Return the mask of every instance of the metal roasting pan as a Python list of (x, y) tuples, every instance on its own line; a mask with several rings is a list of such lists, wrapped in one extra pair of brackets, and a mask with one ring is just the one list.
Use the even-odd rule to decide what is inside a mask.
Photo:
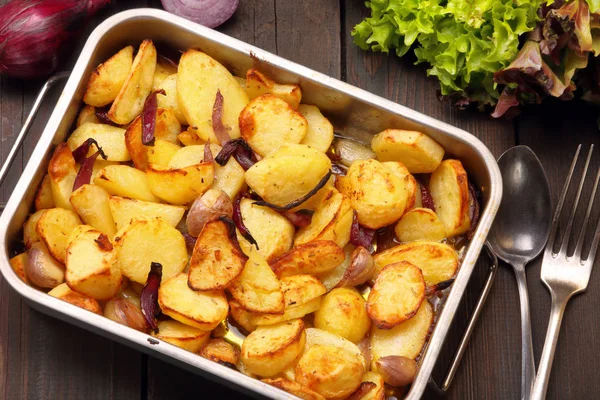
[[(303, 103), (317, 105), (334, 125), (337, 132), (369, 143), (371, 136), (387, 128), (416, 129), (430, 135), (446, 149), (447, 156), (460, 159), (474, 182), (481, 188), (483, 196), (482, 213), (477, 230), (466, 251), (455, 281), (438, 307), (435, 326), (421, 358), (419, 371), (407, 395), (407, 399), (417, 399), (422, 396), (428, 384), (432, 384), (430, 377), (458, 306), (472, 273), (501, 200), (502, 192), (501, 176), (495, 158), (479, 140), (467, 132), (267, 52), (218, 32), (160, 10), (150, 9), (135, 9), (112, 16), (97, 27), (89, 37), (70, 75), (61, 95), (25, 168), (0, 218), (0, 270), (8, 283), (35, 309), (117, 341), (253, 396), (281, 399), (294, 397), (285, 392), (165, 342), (153, 340), (147, 335), (52, 297), (22, 282), (11, 268), (9, 262), (22, 240), (22, 227), (33, 207), (34, 195), (44, 175), (54, 147), (66, 139), (78, 112), (89, 76), (96, 66), (125, 45), (137, 45), (145, 38), (179, 49), (198, 48), (215, 58), (236, 75), (244, 76), (246, 70), (254, 66), (281, 83), (297, 83), (302, 87)], [(444, 382), (439, 391), (444, 392), (450, 383), (494, 277), (497, 264), (493, 261), (483, 292)], [(44, 87), (0, 174), (0, 184), (49, 85), (61, 77), (53, 77)]]

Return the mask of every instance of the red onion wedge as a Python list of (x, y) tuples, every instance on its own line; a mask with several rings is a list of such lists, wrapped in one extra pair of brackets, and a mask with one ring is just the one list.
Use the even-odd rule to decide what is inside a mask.
[(241, 196), (238, 196), (235, 201), (233, 207), (233, 214), (232, 218), (235, 225), (240, 232), (243, 237), (251, 244), (255, 245), (257, 251), (259, 248), (258, 244), (251, 234), (250, 232), (244, 224), (240, 206), (241, 202)]
[[(229, 217), (225, 215), (222, 215), (218, 218), (221, 222), (225, 223), (228, 229), (228, 235), (231, 241), (235, 244), (237, 248), (241, 251), (241, 248), (239, 244), (236, 232), (236, 225), (234, 221)], [(258, 244), (257, 246), (256, 244), (257, 248), (258, 250)]]
[(141, 307), (142, 312), (148, 324), (155, 333), (158, 332), (156, 317), (159, 311), (158, 301), (158, 290), (160, 286), (162, 278), (162, 265), (156, 262), (152, 262), (146, 283), (140, 295)]
[(102, 123), (114, 126), (120, 126), (117, 124), (108, 117), (108, 112), (110, 108), (111, 107), (105, 106), (107, 107), (96, 108), (95, 111), (96, 118)]
[(418, 181), (418, 185), (419, 187), (421, 192), (422, 206), (424, 208), (428, 208), (435, 212), (436, 210), (435, 204), (433, 199), (429, 190), (426, 186), (419, 182)]
[(223, 106), (223, 97), (220, 91), (221, 90), (217, 90), (216, 96), (212, 111), (212, 126), (214, 133), (216, 137), (219, 141), (222, 147), (223, 146), (232, 139), (230, 136), (222, 122)]
[(163, 89), (159, 89), (149, 94), (145, 101), (142, 113), (142, 143), (147, 146), (153, 146), (155, 141), (155, 130), (157, 110), (157, 94), (161, 94), (165, 95), (166, 93)]
[(192, 235), (187, 232), (181, 234), (183, 235), (185, 242), (187, 251), (190, 253), (192, 253), (195, 246), (195, 245), (197, 238), (192, 236)]
[[(93, 144), (100, 150), (102, 149), (94, 138), (89, 138), (74, 150), (71, 152), (74, 158), (77, 163), (82, 164), (85, 160), (92, 144)], [(106, 155), (102, 157), (106, 159)]]
[(452, 278), (445, 281), (440, 282), (434, 285), (428, 286), (426, 288), (426, 296), (430, 296), (433, 295), (438, 292), (446, 289), (451, 286), (455, 279)]
[(214, 28), (222, 24), (232, 16), (238, 7), (239, 0), (161, 0), (163, 7), (167, 11), (187, 19), (210, 28)]
[(359, 225), (356, 211), (354, 211), (352, 224), (351, 226), (350, 243), (356, 246), (361, 246), (369, 250), (373, 249), (372, 248), (372, 244), (373, 240), (376, 230), (366, 228)]
[(81, 165), (74, 182), (72, 191), (74, 191), (86, 184), (90, 183), (93, 170), (94, 164), (98, 156), (101, 155), (106, 160), (106, 156), (100, 147), (95, 153), (85, 159), (85, 160)]
[(313, 196), (322, 188), (326, 185), (330, 178), (333, 172), (330, 169), (325, 176), (319, 181), (319, 183), (304, 196), (284, 206), (279, 206), (268, 202), (263, 200), (252, 203), (261, 206), (266, 206), (280, 212), (288, 211), (294, 208), (299, 206), (305, 202)]
[(256, 162), (256, 158), (251, 148), (245, 140), (239, 137), (238, 139), (230, 140), (225, 144), (215, 159), (215, 160), (219, 165), (224, 166), (229, 160), (232, 155), (245, 171), (248, 169)]
[(298, 227), (305, 227), (310, 225), (314, 211), (305, 209), (303, 209), (296, 212), (286, 211), (281, 213), (295, 226)]

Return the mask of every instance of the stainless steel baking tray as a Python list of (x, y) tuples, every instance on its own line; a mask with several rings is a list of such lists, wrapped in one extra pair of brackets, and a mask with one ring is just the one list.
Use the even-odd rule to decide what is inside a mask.
[(214, 380), (222, 382), (258, 397), (289, 398), (289, 394), (223, 366), (166, 343), (153, 344), (147, 335), (49, 296), (21, 281), (9, 266), (9, 259), (22, 237), (22, 227), (32, 207), (35, 192), (43, 176), (54, 145), (64, 141), (75, 118), (90, 74), (98, 64), (127, 44), (136, 44), (146, 38), (181, 49), (198, 48), (215, 58), (237, 75), (243, 75), (248, 68), (255, 67), (280, 82), (300, 84), (303, 94), (303, 103), (316, 104), (334, 124), (337, 132), (366, 141), (374, 134), (386, 128), (405, 128), (421, 130), (437, 140), (446, 150), (447, 154), (462, 161), (470, 176), (483, 191), (483, 212), (476, 232), (466, 251), (459, 271), (448, 295), (438, 309), (435, 326), (421, 360), (419, 372), (406, 398), (416, 399), (421, 397), (428, 382), (454, 315), (470, 278), (501, 199), (502, 191), (501, 177), (495, 160), (487, 148), (471, 134), (427, 116), (222, 34), (160, 10), (138, 9), (120, 13), (106, 20), (91, 34), (69, 78), (33, 153), (0, 218), (0, 270), (7, 281), (31, 306), (43, 312), (118, 341)]

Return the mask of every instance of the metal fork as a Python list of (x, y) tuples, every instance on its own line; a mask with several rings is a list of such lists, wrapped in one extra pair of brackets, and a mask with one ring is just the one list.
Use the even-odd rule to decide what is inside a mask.
[(541, 271), (541, 278), (551, 293), (552, 303), (550, 318), (548, 328), (538, 371), (531, 394), (531, 400), (543, 400), (546, 396), (549, 378), (562, 320), (567, 303), (572, 296), (586, 290), (600, 239), (600, 220), (596, 226), (594, 235), (589, 252), (586, 258), (582, 258), (582, 252), (583, 244), (600, 179), (600, 169), (598, 170), (581, 229), (580, 228), (573, 256), (567, 254), (569, 243), (576, 236), (575, 232), (571, 235), (575, 216), (587, 173), (594, 146), (591, 145), (568, 220), (558, 253), (553, 252), (562, 210), (582, 145), (579, 145), (572, 163), (558, 204), (553, 218), (551, 232), (545, 249)]

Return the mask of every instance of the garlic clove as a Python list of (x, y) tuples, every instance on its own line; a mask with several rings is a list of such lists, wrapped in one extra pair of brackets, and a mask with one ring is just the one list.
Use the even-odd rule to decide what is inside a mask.
[(392, 386), (399, 387), (408, 385), (412, 383), (417, 372), (417, 363), (413, 360), (409, 358), (401, 356), (387, 356), (381, 358), (376, 361), (376, 366), (378, 371), (381, 375), (385, 383)]
[(231, 218), (233, 213), (233, 203), (227, 194), (223, 191), (219, 189), (210, 189), (205, 193), (194, 201), (188, 213), (186, 221), (189, 235), (197, 237), (207, 223), (217, 220), (220, 216), (225, 215)]
[(370, 279), (375, 269), (373, 258), (369, 251), (364, 247), (360, 246), (355, 248), (352, 254), (350, 264), (346, 270), (343, 277), (336, 287), (353, 287), (364, 283), (369, 279)]
[(104, 316), (118, 323), (143, 332), (147, 331), (148, 327), (147, 323), (140, 309), (130, 301), (123, 298), (116, 298), (107, 302), (104, 309)]
[(41, 288), (53, 288), (64, 282), (65, 272), (64, 266), (52, 258), (45, 246), (40, 242), (33, 243), (28, 251), (27, 264), (26, 262), (25, 271), (28, 278), (33, 284)]

